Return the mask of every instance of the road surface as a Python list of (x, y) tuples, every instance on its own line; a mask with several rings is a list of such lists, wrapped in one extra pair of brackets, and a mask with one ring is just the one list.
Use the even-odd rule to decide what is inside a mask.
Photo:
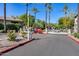
[(36, 34), (38, 35), (33, 35), (33, 37), (37, 38), (37, 39), (27, 44), (26, 44), (23, 46), (17, 48), (2, 55), (5, 56), (79, 56), (79, 44), (78, 44), (69, 38), (68, 37), (67, 35), (61, 34), (50, 34), (46, 35), (42, 34), (43, 35)]

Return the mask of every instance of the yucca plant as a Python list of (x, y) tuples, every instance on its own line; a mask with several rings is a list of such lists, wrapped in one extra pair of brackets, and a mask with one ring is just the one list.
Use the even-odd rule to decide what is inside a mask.
[(10, 30), (9, 32), (8, 30), (7, 37), (8, 35), (8, 40), (11, 41), (16, 41), (16, 35), (14, 30)]
[(20, 30), (20, 35), (24, 38), (25, 37), (27, 33), (25, 32), (21, 29)]

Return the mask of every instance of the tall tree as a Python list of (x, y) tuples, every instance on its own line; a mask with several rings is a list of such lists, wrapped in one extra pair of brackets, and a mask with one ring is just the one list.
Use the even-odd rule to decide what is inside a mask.
[(49, 26), (50, 24), (50, 19), (52, 8), (52, 4), (49, 3), (47, 7), (49, 15)]
[(47, 29), (47, 14), (48, 16), (47, 9), (47, 3), (45, 3), (45, 29)]
[[(61, 17), (58, 22), (58, 25), (62, 25), (63, 26), (63, 29), (66, 26), (69, 29), (73, 28), (74, 25), (74, 20), (71, 19), (70, 17), (66, 17), (66, 18), (65, 17)], [(65, 18), (65, 19), (64, 18)], [(66, 22), (65, 22), (66, 21)], [(66, 28), (65, 29), (66, 29)]]
[[(67, 16), (68, 8), (67, 4), (64, 4), (63, 13), (64, 11), (65, 16), (64, 20), (65, 18), (65, 22), (67, 22), (66, 18)], [(66, 30), (67, 28), (65, 24)]]
[(36, 22), (37, 21), (36, 18), (36, 14), (39, 12), (37, 8), (32, 8), (32, 12), (34, 13), (35, 21)]
[(27, 21), (28, 23), (28, 17), (29, 7), (30, 3), (25, 3), (27, 4), (23, 4), (26, 6), (25, 11), (26, 9), (25, 14), (27, 16), (24, 16), (24, 21), (23, 19), (25, 27), (25, 30), (27, 25), (28, 27)]
[(27, 25), (29, 29), (29, 5), (30, 4), (26, 3), (26, 20), (28, 20), (28, 21)]
[[(23, 14), (18, 17), (18, 18), (22, 20), (25, 24), (28, 24), (28, 19), (27, 20), (26, 17), (26, 14)], [(29, 16), (29, 20), (30, 18), (29, 22), (30, 24), (28, 25), (32, 27), (35, 21), (33, 20), (35, 20), (34, 16), (30, 15)], [(24, 21), (26, 20), (26, 22)], [(28, 15), (27, 17), (28, 18)]]
[(6, 3), (4, 3), (4, 32), (6, 32)]
[[(47, 18), (49, 20), (49, 25), (50, 25), (50, 16), (51, 16), (51, 11), (52, 11), (52, 4), (49, 3), (45, 3), (45, 22), (46, 24), (45, 24), (46, 32), (47, 32)], [(48, 18), (49, 18), (49, 19)]]
[[(28, 8), (29, 10), (28, 3), (26, 3), (26, 20), (25, 21), (27, 22), (28, 17), (27, 13), (28, 15)], [(27, 23), (25, 24), (27, 27)]]
[(79, 2), (78, 4), (78, 33), (79, 31)]

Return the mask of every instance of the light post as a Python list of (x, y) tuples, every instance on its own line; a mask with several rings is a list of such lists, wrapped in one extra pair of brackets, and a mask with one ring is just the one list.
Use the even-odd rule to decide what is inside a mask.
[(29, 22), (30, 18), (29, 20), (30, 16), (29, 9), (27, 12), (27, 19), (28, 21), (27, 26), (28, 24), (27, 31), (27, 39), (30, 40), (32, 39), (32, 33), (30, 31)]
[(27, 33), (28, 31), (27, 36), (28, 40), (30, 39), (29, 35), (30, 37), (29, 25), (29, 10), (28, 12), (27, 16), (28, 14), (27, 20), (28, 18), (28, 22)]

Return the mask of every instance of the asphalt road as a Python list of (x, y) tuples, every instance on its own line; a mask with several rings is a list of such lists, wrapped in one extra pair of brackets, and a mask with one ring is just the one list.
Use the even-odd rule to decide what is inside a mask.
[(17, 48), (2, 55), (5, 56), (79, 56), (79, 44), (78, 44), (69, 38), (68, 39), (67, 35), (61, 34), (57, 34), (53, 35), (55, 34), (52, 34), (48, 35), (33, 35), (33, 37), (37, 38), (37, 39), (23, 46)]

